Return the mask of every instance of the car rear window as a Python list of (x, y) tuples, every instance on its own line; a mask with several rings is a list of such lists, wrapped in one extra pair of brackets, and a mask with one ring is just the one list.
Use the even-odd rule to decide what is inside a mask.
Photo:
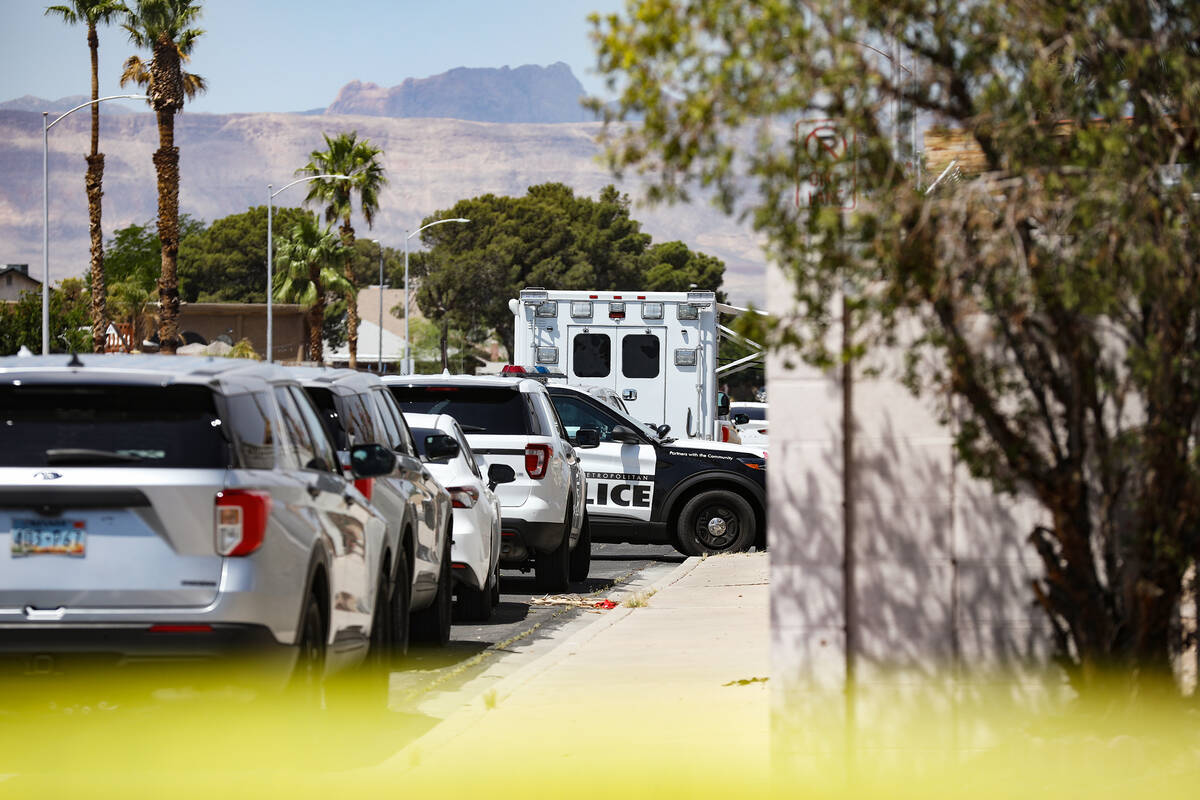
[(764, 421), (767, 419), (766, 408), (760, 407), (735, 406), (731, 407), (730, 414), (746, 414), (750, 420), (757, 421)]
[(0, 386), (0, 466), (78, 466), (221, 468), (231, 466), (230, 446), (224, 434), (211, 389), (199, 386), (153, 386), (36, 384)]
[(520, 390), (500, 387), (435, 386), (391, 386), (391, 390), (402, 411), (408, 413), (447, 414), (455, 418), (467, 434), (480, 433), (500, 435), (530, 435), (533, 430), (532, 413)]
[(331, 390), (323, 387), (304, 387), (304, 391), (308, 394), (317, 410), (322, 424), (337, 450), (344, 451), (349, 449), (346, 434)]

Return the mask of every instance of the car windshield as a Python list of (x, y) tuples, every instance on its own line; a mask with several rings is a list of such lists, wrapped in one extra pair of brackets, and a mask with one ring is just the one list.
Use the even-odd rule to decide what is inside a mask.
[(393, 395), (405, 413), (447, 414), (455, 418), (466, 434), (479, 433), (502, 435), (531, 435), (530, 411), (519, 390), (514, 388), (485, 386), (390, 386)]
[(0, 386), (0, 466), (40, 467), (45, 466), (165, 467), (222, 468), (230, 465), (230, 449), (210, 389), (198, 386), (153, 386), (36, 384)]

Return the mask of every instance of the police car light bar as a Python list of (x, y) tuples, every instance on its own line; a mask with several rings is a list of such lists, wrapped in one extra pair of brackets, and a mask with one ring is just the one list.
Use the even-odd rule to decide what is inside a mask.
[(544, 366), (536, 366), (526, 367), (518, 365), (505, 365), (502, 369), (500, 375), (507, 377), (520, 377), (527, 378), (544, 382), (549, 379), (554, 378), (566, 378), (564, 373), (552, 371)]

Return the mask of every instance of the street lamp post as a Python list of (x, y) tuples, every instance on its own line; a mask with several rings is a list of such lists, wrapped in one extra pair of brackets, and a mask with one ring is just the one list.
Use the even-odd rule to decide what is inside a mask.
[(469, 223), (470, 219), (460, 218), (449, 218), (434, 221), (409, 233), (406, 230), (405, 245), (404, 289), (405, 307), (405, 315), (404, 374), (408, 375), (412, 374), (409, 319), (410, 315), (409, 276), (409, 240), (415, 235), (428, 228), (443, 223), (452, 222)]
[(268, 201), (267, 266), (267, 344), (266, 362), (273, 363), (273, 214), (273, 198), (290, 187), (305, 182), (320, 179), (352, 180), (352, 176), (336, 174), (320, 174), (297, 179), (272, 192), (273, 184), (267, 184)]
[(119, 99), (138, 99), (149, 100), (148, 95), (124, 94), (103, 97), (83, 103), (67, 111), (47, 124), (49, 111), (43, 111), (43, 270), (42, 293), (42, 355), (49, 355), (49, 282), (48, 239), (48, 130), (66, 117), (83, 108), (102, 102)]
[(371, 240), (379, 246), (379, 302), (378, 325), (378, 340), (377, 373), (383, 375), (382, 358), (383, 332), (383, 307), (384, 303), (383, 294), (384, 287), (383, 276), (384, 258), (382, 241), (375, 239)]

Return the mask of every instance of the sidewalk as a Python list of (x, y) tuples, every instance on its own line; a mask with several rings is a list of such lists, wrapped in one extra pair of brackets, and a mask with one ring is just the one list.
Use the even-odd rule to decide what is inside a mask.
[(458, 794), (474, 782), (493, 787), (513, 786), (509, 779), (522, 774), (550, 796), (576, 786), (610, 782), (628, 796), (631, 786), (654, 792), (647, 779), (680, 793), (688, 784), (715, 796), (721, 783), (744, 788), (747, 780), (765, 787), (769, 760), (769, 602), (767, 553), (691, 558), (634, 600), (615, 593), (621, 604), (478, 697), (380, 767), (402, 772), (405, 782), (450, 777)]

